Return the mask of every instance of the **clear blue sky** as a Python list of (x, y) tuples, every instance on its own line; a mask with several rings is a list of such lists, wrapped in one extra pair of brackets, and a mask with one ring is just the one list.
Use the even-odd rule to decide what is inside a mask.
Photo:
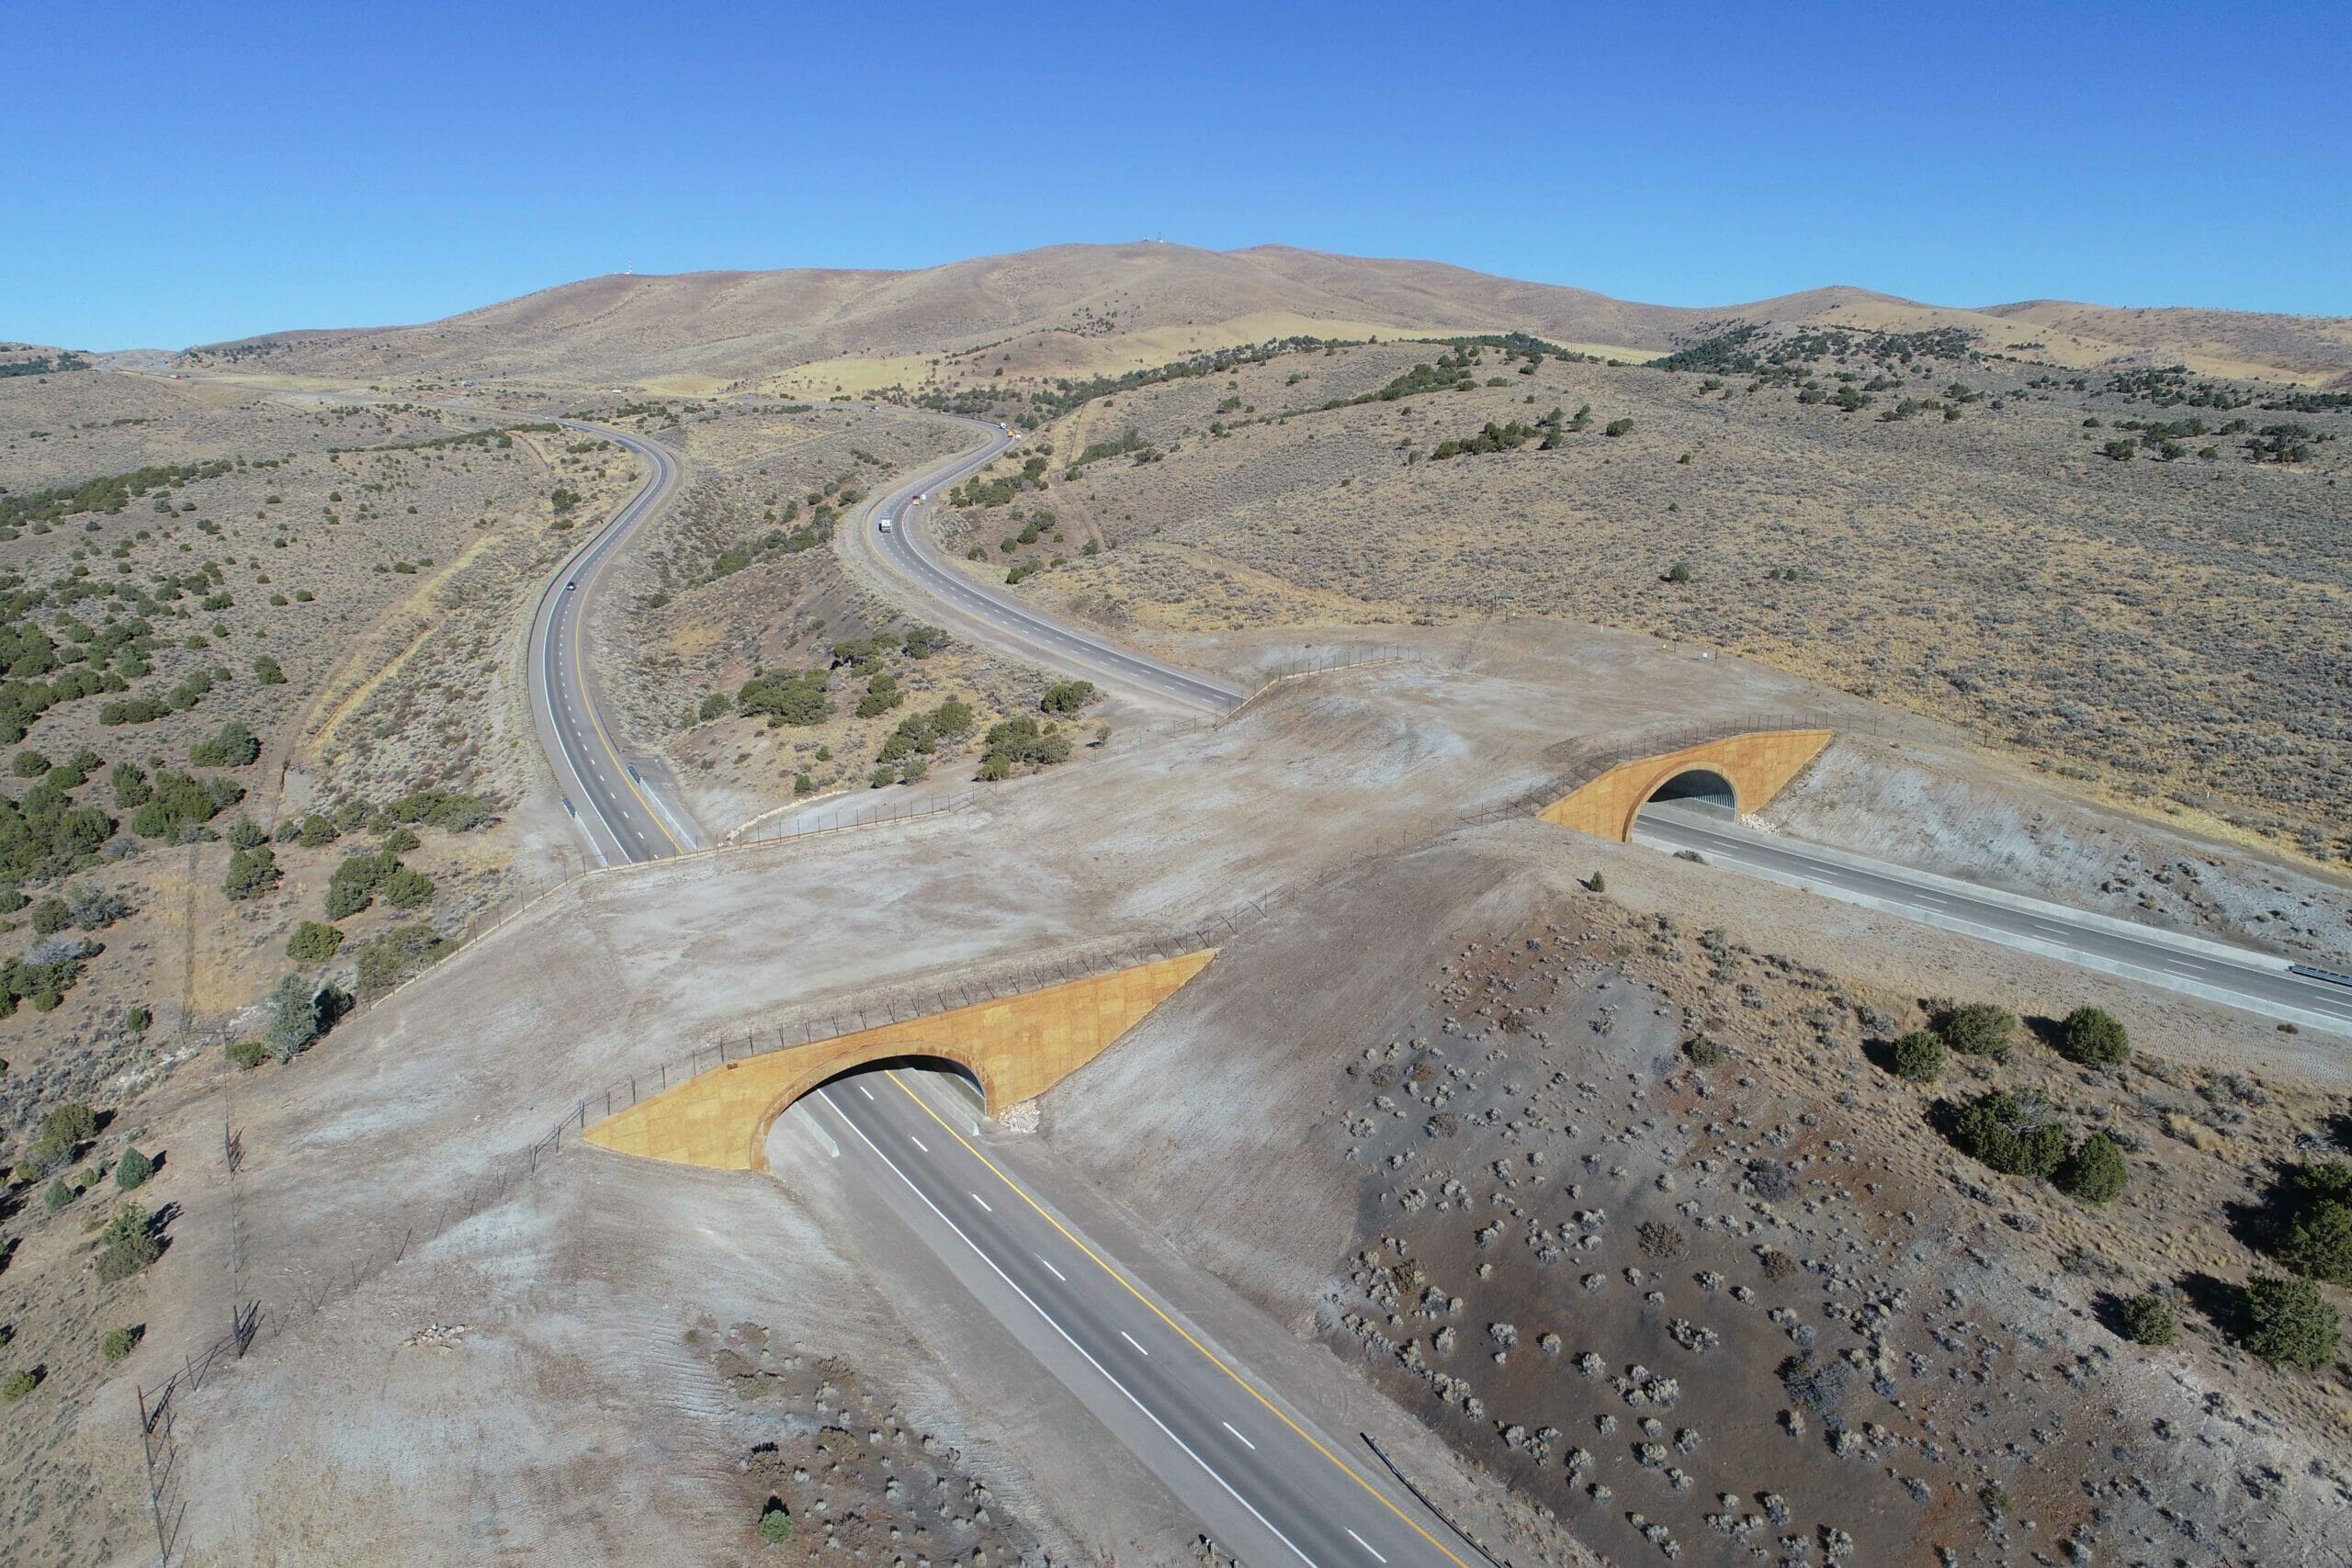
[(11, 6), (0, 128), (0, 335), (96, 348), (183, 345), (273, 329), (420, 321), (588, 275), (812, 265), (907, 267), (1054, 243), (1158, 237), (1220, 249), (1273, 241), (1351, 254), (1424, 257), (1651, 301), (1714, 305), (1840, 282), (1956, 305), (2037, 297), (2352, 314), (2352, 4), (2070, 6), (1815, 5), (1688, 6), (1255, 4), (660, 5), (81, 4)]

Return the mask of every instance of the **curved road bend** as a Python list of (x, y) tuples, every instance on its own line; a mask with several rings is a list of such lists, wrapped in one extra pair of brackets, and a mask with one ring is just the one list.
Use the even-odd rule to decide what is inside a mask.
[(1469, 1568), (1476, 1555), (1412, 1500), (1251, 1381), (1180, 1314), (1162, 1305), (979, 1146), (976, 1129), (960, 1105), (937, 1108), (898, 1070), (836, 1078), (797, 1107), (837, 1132), (842, 1158), (865, 1177), (973, 1292), (1227, 1549), (1254, 1568)]
[(658, 444), (583, 422), (563, 421), (567, 427), (614, 442), (649, 463), (649, 478), (610, 520), (567, 558), (543, 591), (535, 616), (528, 656), (534, 723), (568, 807), (602, 863), (608, 864), (657, 859), (694, 846), (689, 829), (656, 803), (634, 777), (602, 721), (586, 672), (584, 641), (588, 603), (606, 566), (639, 526), (668, 498), (679, 473), (676, 457)]
[[(658, 443), (586, 422), (563, 421), (567, 427), (611, 441), (646, 460), (650, 477), (608, 522), (570, 556), (547, 586), (536, 613), (528, 658), (535, 723), (567, 806), (603, 864), (659, 859), (695, 847), (691, 828), (634, 774), (602, 721), (585, 664), (585, 616), (605, 570), (638, 528), (666, 501), (678, 480), (678, 459)], [(852, 515), (850, 544), (931, 604), (927, 612), (972, 637), (1037, 663), (1221, 715), (1238, 705), (1244, 692), (1090, 636), (948, 568), (916, 535), (921, 508), (913, 499), (955, 484), (1007, 449), (1012, 439), (992, 423), (960, 419), (988, 437), (979, 446), (916, 476)], [(879, 533), (881, 517), (893, 518), (894, 533)]]
[[(989, 437), (979, 448), (889, 491), (859, 519), (852, 545), (913, 592), (933, 601), (934, 612), (953, 629), (1033, 662), (1222, 716), (1238, 705), (1247, 694), (1238, 688), (1115, 645), (1045, 614), (1000, 588), (977, 581), (946, 563), (922, 536), (921, 522), (937, 502), (927, 499), (985, 465), (1014, 443), (994, 424), (965, 420)], [(885, 536), (877, 526), (883, 517), (893, 521), (893, 532)]]
[(1634, 841), (1700, 853), (1706, 861), (1847, 901), (1881, 908), (1918, 921), (2275, 1017), (2292, 1013), (2295, 1021), (2352, 1035), (2352, 989), (2290, 974), (2285, 960), (2207, 942), (2183, 942), (2152, 928), (2143, 936), (2052, 903), (1976, 896), (1964, 884), (1849, 854), (1821, 852), (1810, 845), (1720, 822), (1695, 820), (1690, 811), (1651, 807), (1640, 814)]

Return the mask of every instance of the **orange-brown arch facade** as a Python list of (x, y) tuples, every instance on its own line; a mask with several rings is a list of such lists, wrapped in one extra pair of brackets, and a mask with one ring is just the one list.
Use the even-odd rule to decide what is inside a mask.
[(939, 1056), (965, 1068), (978, 1081), (991, 1111), (1035, 1097), (1100, 1054), (1209, 964), (1215, 950), (1205, 950), (729, 1062), (657, 1092), (585, 1129), (585, 1140), (619, 1152), (717, 1169), (765, 1169), (767, 1134), (788, 1105), (833, 1076), (873, 1061), (910, 1055)]
[(1640, 810), (1669, 780), (1692, 770), (1707, 770), (1723, 777), (1733, 788), (1736, 810), (1746, 815), (1771, 800), (1822, 751), (1835, 732), (1826, 729), (1783, 729), (1751, 732), (1704, 742), (1615, 765), (1537, 813), (1543, 821), (1620, 841), (1629, 841)]

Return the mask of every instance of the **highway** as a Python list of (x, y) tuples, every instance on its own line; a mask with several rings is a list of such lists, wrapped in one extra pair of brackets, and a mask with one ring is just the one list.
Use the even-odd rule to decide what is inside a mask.
[(678, 478), (677, 460), (658, 444), (600, 426), (565, 420), (567, 427), (616, 443), (649, 464), (649, 477), (612, 518), (576, 548), (549, 581), (536, 611), (528, 656), (535, 725), (568, 807), (603, 864), (658, 859), (694, 847), (690, 829), (639, 784), (612, 741), (597, 709), (583, 660), (587, 605), (604, 572), (635, 530), (666, 501)]
[(1634, 839), (1668, 851), (1693, 851), (1709, 862), (1982, 938), (2270, 1016), (2352, 1035), (2352, 989), (2288, 973), (2288, 960), (2170, 933), (2036, 899), (1977, 889), (1964, 883), (1770, 835), (1702, 816), (1703, 808), (1652, 805), (1638, 818)]
[[(678, 481), (678, 459), (660, 444), (594, 423), (564, 420), (565, 426), (616, 444), (646, 462), (649, 477), (616, 513), (566, 559), (546, 586), (536, 612), (528, 656), (534, 720), (567, 808), (602, 864), (645, 862), (698, 848), (690, 821), (644, 783), (620, 754), (598, 709), (585, 659), (585, 622), (605, 572), (639, 526), (665, 502)], [(914, 501), (954, 485), (1006, 450), (1012, 439), (993, 423), (958, 419), (985, 437), (978, 446), (912, 478), (848, 516), (842, 543), (900, 584), (905, 596), (948, 629), (1049, 669), (1091, 677), (1107, 685), (1221, 715), (1243, 701), (1243, 691), (1095, 637), (1021, 603), (1008, 592), (972, 581), (944, 562), (918, 536), (921, 515), (935, 502)], [(893, 533), (879, 531), (882, 517), (893, 519)]]
[[(820, 1101), (843, 1134), (832, 1146), (971, 1291), (977, 1305), (998, 1318), (1227, 1550), (1256, 1568), (1294, 1562), (1314, 1568), (1473, 1568), (1439, 1539), (1447, 1529), (1387, 1479), (1342, 1457), (1342, 1449), (1250, 1380), (1197, 1329), (1162, 1305), (980, 1149), (921, 1097), (899, 1072), (868, 1072), (836, 1081), (795, 1109), (814, 1118)], [(566, 423), (629, 449), (650, 466), (644, 484), (549, 580), (535, 615), (529, 655), (535, 722), (568, 806), (605, 863), (652, 861), (691, 846), (690, 833), (633, 775), (610, 739), (586, 671), (583, 620), (605, 570), (677, 484), (677, 459), (658, 445), (598, 425)], [(936, 598), (939, 620), (1017, 655), (1151, 695), (1222, 714), (1239, 703), (1241, 693), (1077, 633), (1003, 596), (977, 590), (902, 534), (881, 536), (876, 520), (904, 517), (915, 494), (955, 483), (1010, 445), (1002, 432), (985, 425), (989, 439), (853, 514), (846, 526), (876, 541), (905, 544), (874, 558), (906, 581), (910, 594)]]
[(1340, 1444), (1258, 1387), (1196, 1327), (1158, 1301), (981, 1149), (978, 1126), (952, 1097), (919, 1092), (914, 1081), (932, 1076), (887, 1070), (853, 1074), (820, 1089), (802, 1108), (830, 1123), (843, 1159), (887, 1194), (918, 1234), (1018, 1336), (1022, 1324), (1040, 1332), (1023, 1337), (1046, 1366), (1203, 1521), (1221, 1547), (1256, 1568), (1299, 1562), (1316, 1568), (1470, 1568), (1476, 1557), (1382, 1472), (1353, 1461)]
[[(905, 482), (871, 507), (849, 544), (933, 606), (925, 610), (946, 628), (1044, 667), (1222, 716), (1238, 705), (1248, 694), (1236, 687), (1107, 642), (1024, 604), (1004, 588), (978, 582), (945, 562), (922, 536), (922, 518), (940, 503), (933, 498), (1010, 447), (1013, 439), (991, 423), (967, 421), (989, 437), (981, 446), (943, 468)], [(894, 531), (883, 535), (877, 522), (887, 516)]]

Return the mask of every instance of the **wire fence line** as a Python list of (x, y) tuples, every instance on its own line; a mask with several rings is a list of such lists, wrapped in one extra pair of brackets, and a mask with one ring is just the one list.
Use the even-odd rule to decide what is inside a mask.
[(1432, 661), (1427, 652), (1402, 645), (1383, 645), (1368, 648), (1340, 646), (1261, 668), (1260, 682), (1233, 708), (1214, 722), (1218, 725), (1226, 724), (1278, 686), (1301, 677), (1372, 665), (1396, 663), (1425, 663)]

